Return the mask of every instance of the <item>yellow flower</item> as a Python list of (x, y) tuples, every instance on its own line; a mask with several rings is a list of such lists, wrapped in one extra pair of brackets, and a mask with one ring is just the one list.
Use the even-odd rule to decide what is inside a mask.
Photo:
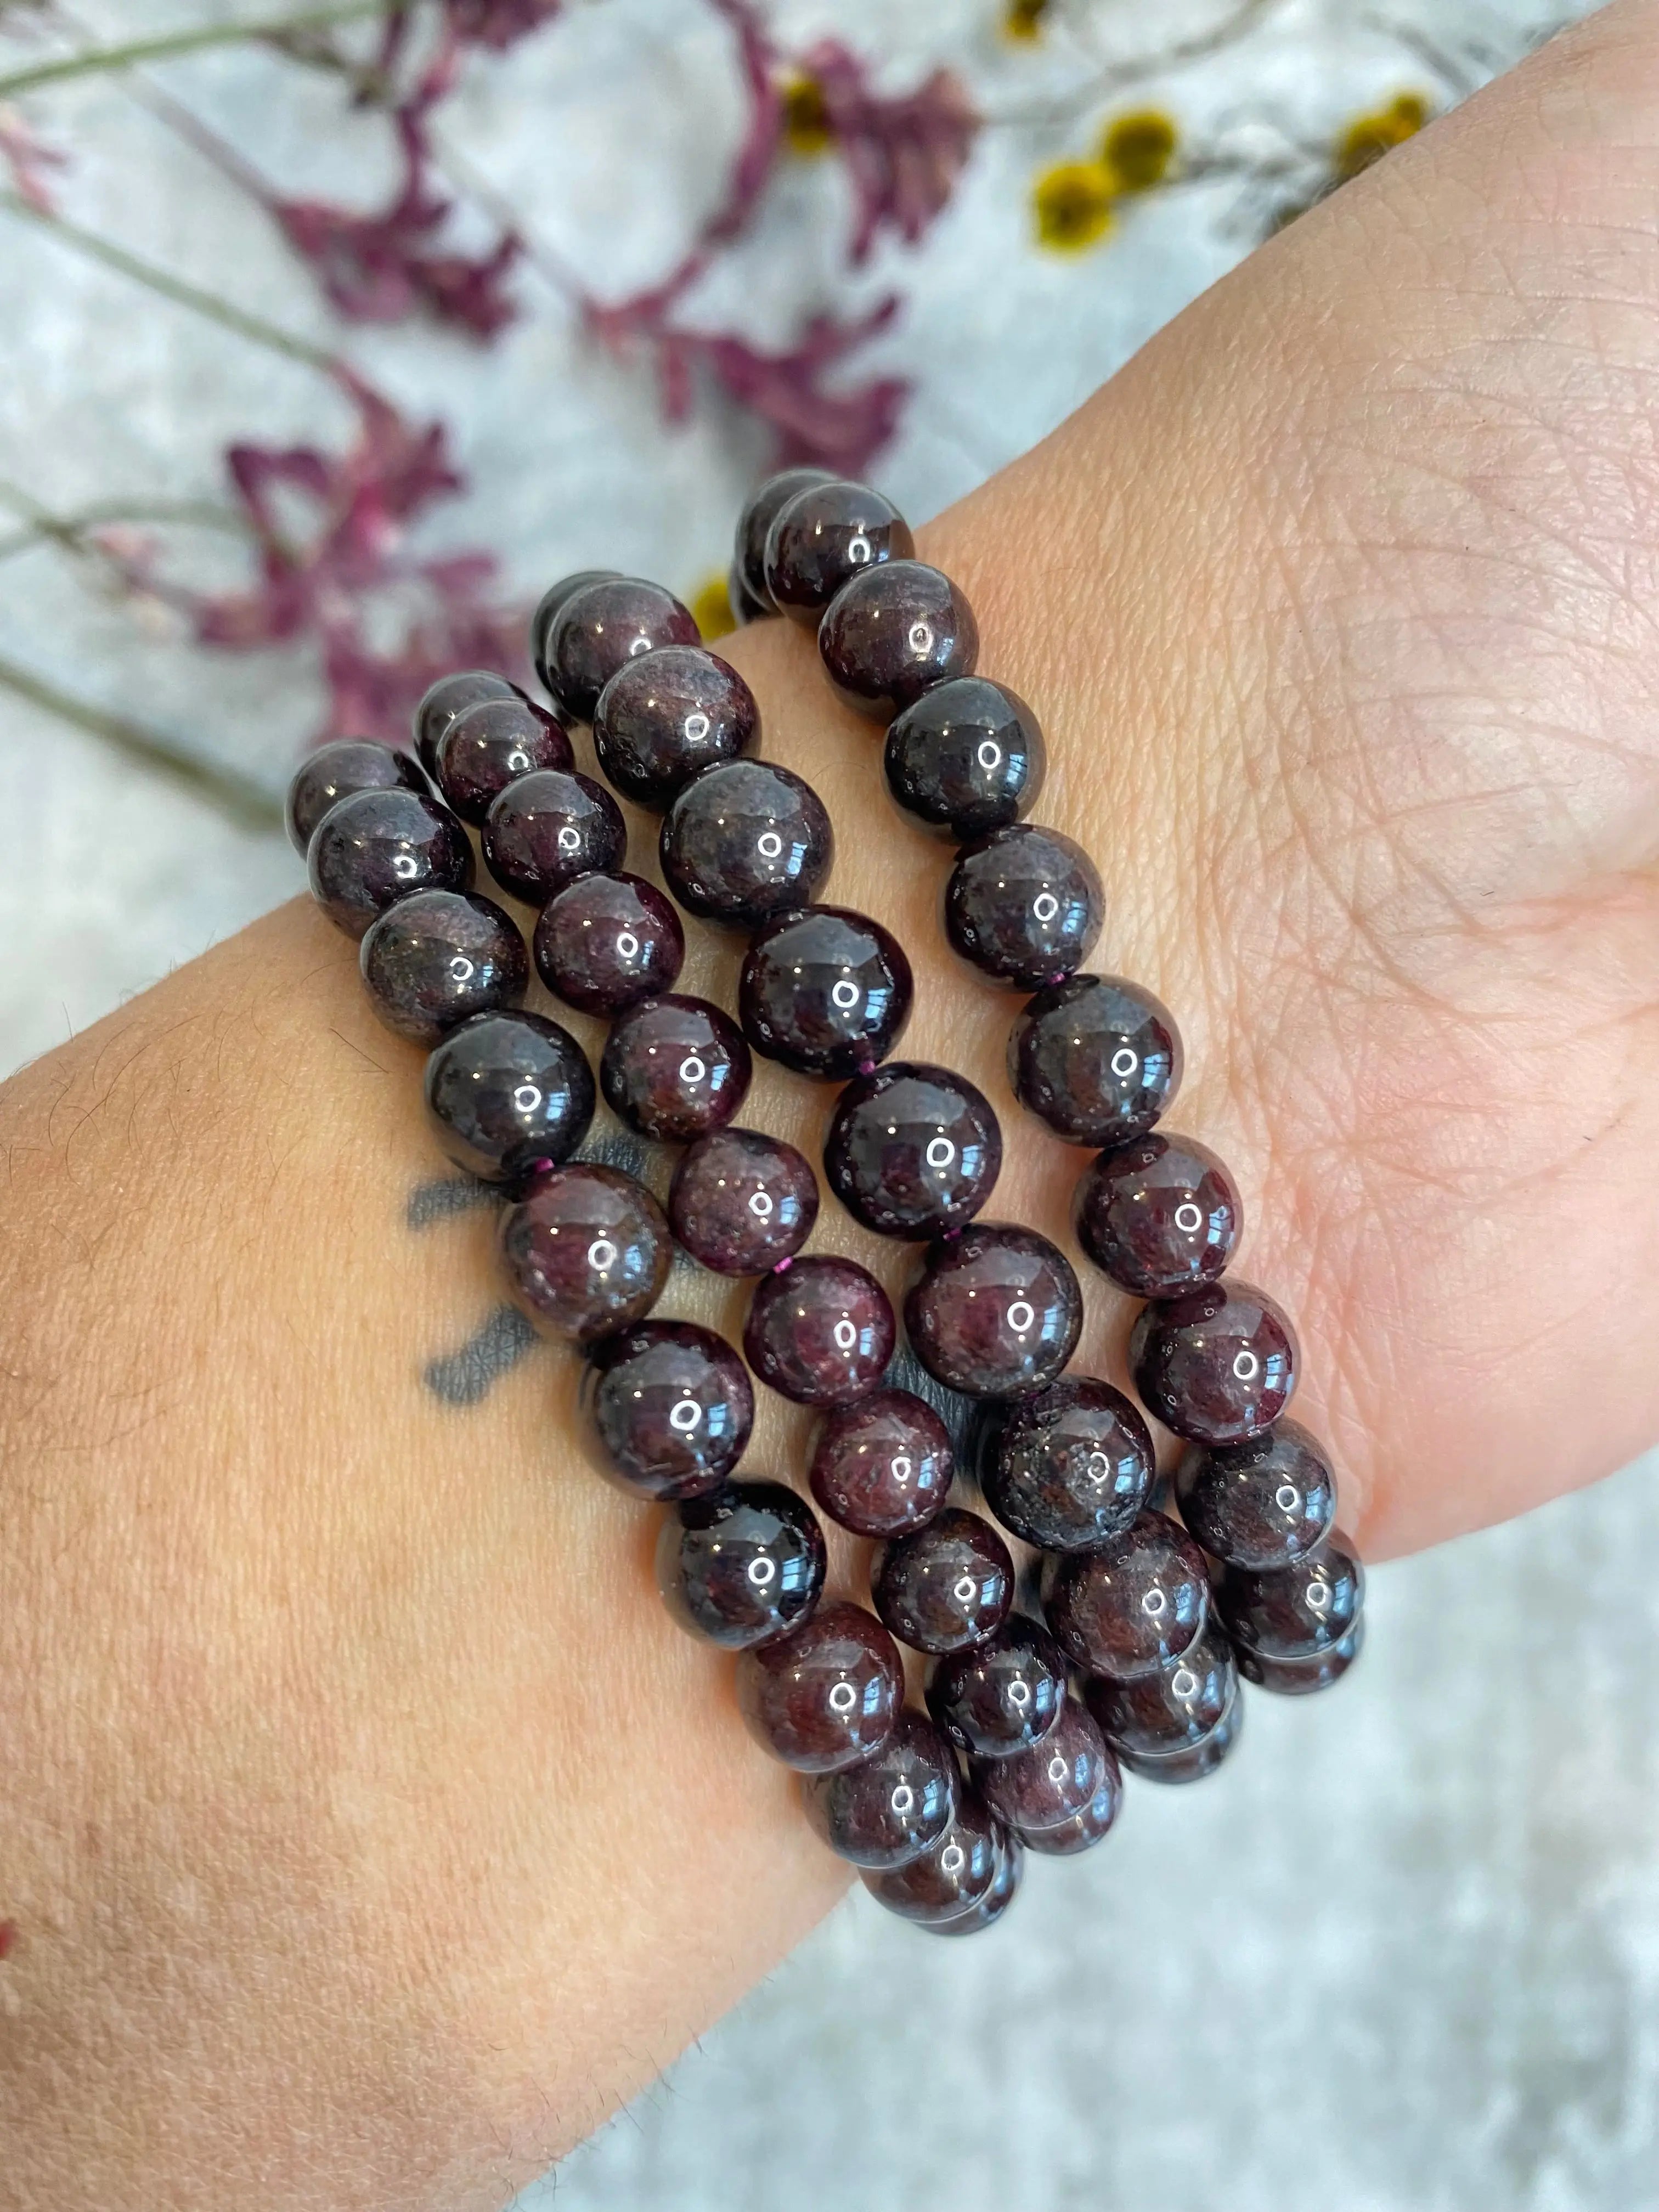
[(1164, 180), (1170, 167), (1176, 144), (1176, 129), (1171, 118), (1159, 111), (1146, 108), (1118, 117), (1108, 128), (1102, 143), (1101, 161), (1120, 193), (1134, 193), (1152, 189)]
[(1068, 161), (1053, 167), (1038, 177), (1032, 195), (1037, 238), (1040, 244), (1057, 251), (1080, 251), (1097, 242), (1110, 228), (1113, 217), (1114, 178), (1099, 162)]
[(1041, 37), (1043, 19), (1048, 12), (1051, 0), (1008, 0), (1003, 19), (1003, 28), (1006, 37), (1017, 41), (1035, 42)]
[(784, 137), (791, 150), (799, 156), (811, 157), (824, 152), (833, 143), (834, 135), (822, 87), (813, 77), (797, 74), (784, 85), (781, 94)]
[(731, 605), (726, 574), (716, 571), (706, 579), (690, 600), (690, 608), (705, 643), (732, 633), (738, 627)]
[(1357, 118), (1339, 136), (1334, 154), (1334, 171), (1340, 180), (1346, 180), (1360, 173), (1389, 151), (1419, 131), (1429, 118), (1429, 101), (1419, 94), (1407, 93), (1398, 95), (1387, 107)]

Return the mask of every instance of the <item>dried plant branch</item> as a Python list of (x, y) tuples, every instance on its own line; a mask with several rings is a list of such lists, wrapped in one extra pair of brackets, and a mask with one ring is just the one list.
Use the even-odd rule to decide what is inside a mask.
[(1177, 40), (1152, 52), (1107, 61), (1062, 100), (983, 111), (982, 120), (987, 125), (1049, 125), (1066, 123), (1088, 112), (1109, 96), (1164, 73), (1188, 62), (1211, 58), (1249, 34), (1264, 17), (1286, 3), (1287, 0), (1238, 0), (1238, 4), (1218, 22), (1184, 40)]
[(201, 528), (246, 538), (243, 520), (231, 508), (207, 501), (115, 499), (96, 503), (70, 516), (56, 515), (0, 481), (0, 503), (28, 519), (14, 534), (0, 539), (0, 563), (40, 545), (54, 544), (72, 553), (96, 555), (100, 550), (92, 540), (95, 531), (110, 525), (131, 524)]
[(337, 0), (337, 4), (307, 9), (259, 21), (210, 24), (52, 58), (0, 77), (0, 99), (8, 99), (46, 85), (83, 76), (123, 70), (144, 63), (167, 60), (216, 46), (247, 41), (273, 40), (392, 14), (408, 0)]

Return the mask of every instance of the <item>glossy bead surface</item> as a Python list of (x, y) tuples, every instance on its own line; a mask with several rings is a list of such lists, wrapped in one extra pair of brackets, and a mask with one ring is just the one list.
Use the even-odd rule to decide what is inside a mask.
[(614, 1017), (639, 1000), (672, 989), (684, 961), (684, 931), (669, 902), (653, 884), (634, 875), (619, 872), (588, 874), (568, 884), (544, 906), (533, 934), (532, 951), (538, 970), (550, 992), (583, 1012)]
[(768, 531), (763, 565), (767, 595), (774, 607), (811, 628), (843, 586), (860, 574), (890, 561), (910, 559), (915, 548), (909, 527), (893, 504), (870, 487), (846, 479), (832, 479), (799, 490), (777, 511)]
[(1263, 1433), (1284, 1413), (1295, 1388), (1299, 1355), (1295, 1332), (1282, 1309), (1265, 1293), (1236, 1279), (1227, 1279), (1144, 1308), (1131, 1334), (1130, 1361), (1137, 1390), (1146, 1409), (1177, 1435), (1200, 1444), (1229, 1446)]
[(962, 1749), (994, 1764), (1039, 1743), (1055, 1728), (1066, 1703), (1066, 1661), (1055, 1642), (1036, 1621), (1012, 1613), (993, 1635), (969, 1650), (939, 1659), (931, 1671), (926, 1694), (929, 1710), (945, 1735)]
[(813, 1496), (833, 1520), (856, 1534), (871, 1538), (897, 1537), (920, 1528), (939, 1513), (947, 1499), (955, 1468), (949, 1431), (932, 1406), (908, 1391), (887, 1388), (825, 1416), (814, 1440), (810, 1479)]
[(428, 781), (418, 763), (408, 754), (376, 740), (349, 738), (332, 741), (316, 749), (302, 762), (289, 781), (285, 805), (285, 821), (289, 841), (302, 857), (306, 856), (311, 837), (320, 820), (340, 799), (366, 790), (399, 787), (429, 794)]
[(538, 678), (551, 696), (552, 685), (546, 654), (552, 623), (569, 600), (591, 584), (620, 579), (620, 572), (605, 568), (575, 571), (558, 580), (543, 595), (533, 611), (529, 626), (529, 653)]
[(824, 613), (818, 629), (819, 656), (842, 700), (867, 718), (885, 724), (936, 684), (973, 673), (977, 656), (978, 632), (972, 610), (957, 586), (938, 569), (906, 559), (863, 571), (843, 587)]
[(538, 1176), (529, 1191), (501, 1219), (499, 1249), (508, 1290), (514, 1301), (544, 1331), (584, 1346), (645, 1316), (666, 1280), (672, 1248), (667, 1224), (653, 1197), (640, 1185), (613, 1169), (576, 1162)]
[[(772, 521), (785, 505), (811, 485), (835, 481), (833, 471), (813, 466), (796, 466), (775, 473), (758, 485), (743, 507), (736, 528), (732, 571), (748, 602), (763, 614), (776, 613), (765, 582), (765, 548)], [(733, 609), (738, 611), (737, 598), (733, 595)]]
[(972, 1911), (988, 1898), (1006, 1860), (1005, 1831), (972, 1793), (959, 1788), (955, 1817), (934, 1844), (900, 1869), (863, 1875), (864, 1887), (887, 1910), (914, 1923), (933, 1929)]
[(874, 1611), (896, 1638), (914, 1649), (936, 1656), (965, 1650), (984, 1641), (1002, 1626), (1013, 1603), (1015, 1574), (1008, 1548), (987, 1520), (963, 1510), (947, 1507), (921, 1529), (888, 1543), (872, 1564), (871, 1586)]
[(1121, 1391), (1097, 1378), (1068, 1375), (1011, 1407), (989, 1440), (981, 1476), (987, 1503), (1000, 1522), (1024, 1541), (1048, 1552), (1087, 1551), (1127, 1531), (1149, 1498), (1156, 1463), (1150, 1434), (1136, 1407)]
[(569, 741), (562, 726), (550, 712), (526, 700), (514, 696), (479, 700), (457, 714), (439, 741), (434, 755), (437, 781), (447, 802), (465, 822), (481, 826), (500, 793), (516, 779), (538, 769), (569, 770), (574, 762)]
[(423, 1091), (429, 1121), (446, 1155), (465, 1172), (491, 1182), (515, 1182), (537, 1164), (562, 1164), (586, 1135), (595, 1106), (595, 1082), (578, 1041), (560, 1025), (532, 1012), (477, 1015), (453, 1030), (428, 1058)]
[(1045, 1571), (1044, 1595), (1047, 1620), (1057, 1642), (1079, 1668), (1121, 1681), (1133, 1681), (1181, 1657), (1201, 1635), (1208, 1616), (1208, 1582), (1204, 1557), (1188, 1534), (1169, 1518), (1148, 1510), (1121, 1536), (1104, 1547), (1060, 1557)]
[(726, 581), (728, 603), (735, 623), (740, 629), (777, 611), (750, 593), (734, 560), (728, 566)]
[(527, 902), (539, 906), (583, 874), (617, 867), (625, 853), (626, 832), (622, 813), (609, 793), (591, 779), (570, 769), (544, 769), (519, 777), (500, 793), (488, 810), (481, 840), (486, 865), (502, 888)]
[(361, 940), (360, 964), (371, 1003), (379, 1018), (394, 1032), (429, 1048), (470, 1016), (519, 1005), (528, 985), (529, 959), (522, 936), (508, 915), (488, 898), (456, 891), (427, 890), (400, 900), (377, 918)]
[(1203, 1738), (1188, 1747), (1162, 1755), (1146, 1755), (1122, 1748), (1116, 1753), (1122, 1766), (1141, 1778), (1164, 1784), (1180, 1785), (1200, 1780), (1215, 1771), (1238, 1742), (1244, 1722), (1246, 1701), (1242, 1694), (1236, 1693), (1225, 1714)]
[(1210, 1735), (1226, 1716), (1237, 1695), (1238, 1676), (1231, 1647), (1219, 1624), (1211, 1620), (1199, 1637), (1175, 1660), (1127, 1683), (1092, 1676), (1084, 1685), (1084, 1701), (1115, 1750), (1143, 1757), (1167, 1755), (1193, 1748)]
[(1068, 1700), (1057, 1717), (1056, 1725), (1041, 1742), (1006, 1759), (975, 1761), (975, 1782), (989, 1810), (1029, 1847), (1050, 1855), (1068, 1855), (1098, 1841), (1111, 1826), (1121, 1802), (1121, 1785), (1116, 1761), (1091, 1716), (1076, 1700)]
[(889, 789), (898, 805), (923, 824), (960, 845), (1019, 820), (1034, 804), (1044, 780), (1047, 749), (1032, 709), (1012, 690), (982, 677), (969, 676), (939, 684), (899, 714), (889, 727), (884, 748), (884, 768)]
[(872, 1757), (830, 1773), (804, 1777), (799, 1789), (808, 1823), (835, 1854), (861, 1869), (884, 1873), (902, 1868), (942, 1842), (956, 1814), (959, 1785), (957, 1765), (950, 1748), (935, 1727), (921, 1715), (908, 1710), (898, 1713), (892, 1732)]
[(605, 1471), (636, 1496), (656, 1501), (683, 1499), (706, 1494), (723, 1484), (740, 1459), (753, 1425), (753, 1394), (749, 1377), (734, 1348), (712, 1330), (684, 1322), (641, 1322), (614, 1333), (593, 1347), (582, 1391)]
[(1297, 1422), (1285, 1418), (1263, 1435), (1243, 1443), (1212, 1449), (1189, 1446), (1176, 1468), (1175, 1486), (1181, 1515), (1189, 1531), (1207, 1553), (1228, 1565), (1261, 1571), (1285, 1567), (1318, 1547), (1334, 1525), (1336, 1506), (1335, 1480), (1328, 1459), (1316, 1440)]
[(902, 1665), (897, 1646), (873, 1615), (848, 1602), (828, 1602), (787, 1634), (741, 1653), (735, 1683), (739, 1710), (752, 1735), (772, 1755), (800, 1772), (827, 1773), (851, 1765), (876, 1753), (892, 1731), (903, 1699)]
[(905, 1324), (911, 1347), (927, 1370), (945, 1386), (971, 1396), (1011, 1396), (1041, 1388), (1058, 1377), (1075, 1348), (1082, 1323), (1082, 1298), (1074, 1273), (1059, 1249), (1036, 1232), (1008, 1224), (972, 1223), (957, 1237), (932, 1245), (905, 1302)]
[(744, 1353), (756, 1374), (781, 1395), (799, 1403), (818, 1406), (842, 1405), (862, 1397), (877, 1387), (893, 1352), (896, 1330), (891, 1306), (878, 1281), (852, 1261), (826, 1255), (808, 1255), (760, 1281), (753, 1293), (744, 1334)]
[(1039, 991), (1018, 1014), (1011, 1031), (1007, 1058), (1010, 1085), (1021, 1103), (1068, 1141), (1099, 1146), (1111, 1146), (1146, 1133), (1176, 1095), (1182, 1070), (1182, 1048), (1173, 1018), (1152, 994), (1119, 978), (1074, 974)]
[(1362, 1616), (1340, 1642), (1308, 1658), (1296, 1661), (1267, 1659), (1240, 1646), (1237, 1652), (1238, 1671), (1246, 1680), (1273, 1693), (1299, 1696), (1316, 1693), (1340, 1682), (1361, 1652), (1364, 1638), (1364, 1623)]
[(737, 1026), (720, 1008), (702, 999), (665, 993), (628, 1009), (612, 1024), (602, 1054), (599, 1076), (604, 1097), (620, 1120), (640, 1134), (659, 1142), (687, 1143), (725, 1125), (737, 1111), (749, 1089), (752, 1065), (748, 1047)]
[(1103, 915), (1103, 891), (1095, 866), (1079, 845), (1057, 831), (1023, 822), (975, 841), (961, 853), (946, 886), (944, 904), (945, 931), (953, 948), (983, 973), (1017, 988), (1034, 991), (1069, 974), (1085, 958), (1098, 936)]
[(896, 1042), (910, 1012), (914, 987), (908, 961), (891, 934), (871, 919), (847, 909), (819, 905), (775, 916), (759, 930), (744, 961), (739, 979), (739, 1014), (745, 1035), (755, 1049), (799, 1073), (842, 1081), (884, 1057)]
[(677, 1166), (669, 1194), (668, 1213), (677, 1240), (691, 1257), (716, 1273), (731, 1275), (759, 1274), (793, 1257), (809, 1236), (818, 1212), (818, 1188), (809, 1161), (793, 1146), (751, 1129), (727, 1128), (713, 1132), (693, 1143)]
[(889, 1062), (848, 1085), (838, 1099), (825, 1140), (823, 1160), (828, 1183), (854, 1218), (878, 1234), (920, 1239), (961, 1226), (980, 1211), (994, 1188), (1002, 1164), (1002, 1139), (995, 1113), (981, 1092), (965, 1079), (945, 1068), (921, 1063)]
[(682, 907), (702, 917), (751, 932), (773, 915), (809, 902), (825, 879), (833, 857), (834, 840), (829, 817), (819, 798), (800, 777), (768, 761), (742, 760), (718, 763), (699, 773), (678, 792), (663, 823), (659, 848), (660, 863), (669, 887)]
[(1364, 1572), (1350, 1541), (1338, 1532), (1316, 1552), (1284, 1568), (1265, 1572), (1232, 1567), (1224, 1569), (1216, 1588), (1215, 1606), (1237, 1647), (1270, 1662), (1295, 1662), (1309, 1660), (1341, 1643), (1358, 1620), (1364, 1603)]
[(811, 1509), (794, 1492), (776, 1482), (731, 1483), (703, 1498), (688, 1500), (663, 1522), (655, 1556), (659, 1586), (672, 1615), (690, 1632), (727, 1649), (746, 1649), (782, 1632), (809, 1613), (821, 1593), (827, 1559), (823, 1533)]
[(994, 1926), (1012, 1905), (1018, 1893), (1024, 1873), (1024, 1846), (1012, 1832), (1003, 1830), (996, 1872), (988, 1894), (975, 1905), (943, 1919), (916, 1923), (928, 1934), (948, 1937), (970, 1936)]
[(331, 921), (351, 937), (361, 938), (380, 913), (402, 898), (421, 890), (469, 890), (474, 878), (473, 852), (463, 826), (441, 801), (410, 788), (367, 789), (339, 799), (313, 831), (307, 854), (311, 892)]
[(458, 714), (481, 699), (523, 698), (519, 687), (495, 672), (481, 670), (455, 672), (435, 681), (422, 696), (412, 717), (412, 734), (417, 757), (428, 776), (435, 776), (437, 745)]
[(661, 813), (688, 780), (704, 769), (747, 752), (759, 736), (760, 712), (749, 684), (727, 662), (702, 647), (667, 646), (628, 663), (609, 681), (597, 704), (593, 720), (594, 748), (601, 771), (615, 788), (645, 807)]
[(1145, 1298), (1168, 1297), (1218, 1278), (1231, 1257), (1242, 1225), (1242, 1205), (1233, 1180), (1216, 1154), (1194, 1139), (1156, 1131), (1100, 1153), (1079, 1177), (1074, 1200), (1074, 1228), (1084, 1251), (1121, 1290)]
[(575, 721), (591, 722), (604, 686), (630, 660), (668, 645), (701, 645), (701, 635), (690, 611), (663, 586), (638, 578), (617, 577), (599, 580), (569, 595), (546, 625), (544, 649), (546, 685), (560, 709)]

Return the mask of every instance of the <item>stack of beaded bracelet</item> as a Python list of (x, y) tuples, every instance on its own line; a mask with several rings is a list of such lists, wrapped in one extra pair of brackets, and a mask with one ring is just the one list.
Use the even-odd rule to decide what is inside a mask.
[[(885, 773), (900, 805), (961, 846), (945, 902), (951, 943), (985, 973), (1029, 993), (1008, 1045), (1013, 1091), (1062, 1137), (1098, 1150), (1078, 1190), (1079, 1242), (1115, 1283), (1145, 1299), (1131, 1358), (1146, 1406), (1189, 1446), (1174, 1474), (1181, 1522), (1153, 1508), (1155, 1451), (1142, 1413), (1108, 1382), (1065, 1373), (1081, 1328), (1082, 1294), (1064, 1253), (1031, 1230), (978, 1219), (1000, 1172), (1003, 1139), (990, 1102), (947, 1068), (889, 1060), (911, 1008), (912, 974), (898, 944), (871, 918), (814, 902), (834, 856), (828, 813), (800, 777), (754, 756), (760, 717), (750, 690), (661, 587), (604, 570), (565, 578), (535, 611), (532, 655), (557, 714), (484, 671), (443, 678), (416, 709), (415, 758), (358, 740), (324, 746), (294, 778), (288, 820), (320, 904), (362, 943), (362, 972), (380, 1018), (429, 1050), (425, 1100), (449, 1159), (507, 1194), (499, 1249), (511, 1296), (540, 1328), (586, 1354), (584, 1406), (601, 1465), (633, 1494), (669, 1505), (657, 1553), (663, 1595), (686, 1628), (738, 1653), (738, 1705), (759, 1742), (799, 1772), (808, 1819), (885, 1906), (939, 1934), (988, 1927), (1016, 1893), (1024, 1849), (1070, 1854), (1104, 1836), (1121, 1803), (1121, 1768), (1175, 1783), (1212, 1771), (1238, 1736), (1239, 1678), (1295, 1693), (1338, 1680), (1359, 1649), (1362, 1571), (1334, 1526), (1334, 1478), (1314, 1439), (1281, 1415), (1295, 1384), (1296, 1340), (1271, 1298), (1220, 1277), (1239, 1234), (1239, 1199), (1221, 1164), (1200, 1144), (1153, 1132), (1181, 1078), (1181, 1045), (1167, 1011), (1132, 983), (1077, 972), (1101, 929), (1100, 879), (1072, 841), (1023, 820), (1042, 787), (1044, 742), (1025, 702), (974, 672), (977, 629), (960, 592), (915, 553), (903, 518), (870, 489), (801, 469), (764, 484), (739, 522), (732, 598), (745, 619), (778, 611), (812, 625), (836, 690), (887, 727)], [(882, 1285), (850, 1260), (800, 1253), (819, 1211), (813, 1170), (794, 1147), (732, 1123), (750, 1083), (750, 1051), (842, 1085), (823, 1151), (830, 1188), (866, 1228), (926, 1246), (903, 1311), (909, 1346), (947, 1408), (978, 1401), (977, 1466), (987, 1503), (1037, 1559), (1018, 1612), (1015, 1557), (990, 1521), (949, 1503), (956, 1449), (937, 1406), (890, 1379), (898, 1326)], [(538, 908), (533, 963), (556, 998), (610, 1022), (597, 1087), (636, 1136), (683, 1146), (664, 1208), (639, 1180), (576, 1155), (596, 1109), (595, 1079), (574, 1036), (521, 1007), (531, 961), (505, 909), (474, 894), (471, 823), (501, 887)], [(826, 1514), (869, 1540), (873, 1611), (823, 1597), (827, 1546), (811, 1507), (786, 1484), (732, 1479), (753, 1424), (752, 1372), (786, 1397), (820, 1410), (809, 1486)], [(623, 796), (661, 815), (660, 874), (685, 911), (746, 936), (736, 1014), (675, 991), (685, 943), (673, 906), (653, 883), (623, 871), (626, 825), (610, 794), (574, 768), (569, 724), (589, 723), (599, 769)], [(755, 1278), (740, 1356), (712, 1329), (650, 1318), (675, 1243), (716, 1273)], [(907, 1708), (900, 1642), (925, 1656), (927, 1715)]]

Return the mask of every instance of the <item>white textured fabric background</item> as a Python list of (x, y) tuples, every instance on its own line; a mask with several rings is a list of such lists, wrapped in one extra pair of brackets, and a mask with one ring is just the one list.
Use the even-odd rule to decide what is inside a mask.
[[(661, 2083), (523, 2203), (590, 2212), (844, 2212), (924, 2202), (975, 2212), (1227, 2205), (1231, 2212), (1632, 2212), (1659, 2204), (1659, 1528), (1653, 1462), (1528, 1521), (1376, 1574), (1366, 1661), (1338, 1695), (1293, 1706), (1254, 1698), (1242, 1755), (1198, 1790), (1134, 1788), (1117, 1837), (1079, 1863), (1035, 1867), (1018, 1912), (981, 1943), (933, 1944), (855, 1899)], [(879, 476), (915, 514), (933, 510), (1042, 433), (1246, 244), (1222, 187), (1147, 203), (1088, 257), (1046, 258), (1028, 243), (1030, 174), (1089, 140), (1085, 115), (1073, 125), (1006, 120), (987, 133), (957, 200), (905, 272), (910, 305), (880, 353), (918, 376), (919, 398)], [(438, 537), (492, 545), (524, 594), (565, 568), (608, 561), (691, 586), (718, 563), (758, 441), (706, 405), (685, 430), (661, 427), (648, 380), (596, 356), (527, 277), (526, 317), (494, 352), (405, 331), (354, 337), (353, 354), (413, 410), (445, 413), (473, 482)], [(298, 867), (280, 839), (252, 837), (82, 735), (0, 692), (0, 788), (9, 830), (0, 884), (0, 1067), (17, 1065), (296, 889)], [(0, 473), (61, 510), (118, 492), (216, 498), (222, 443), (338, 430), (315, 381), (67, 255), (47, 234), (0, 216)], [(738, 119), (723, 34), (686, 0), (586, 0), (544, 36), (470, 73), (453, 134), (607, 294), (664, 268), (720, 173)], [(0, 568), (0, 653), (280, 781), (319, 709), (316, 672), (303, 652), (212, 660), (149, 629), (49, 549)], [(75, 157), (60, 189), (75, 217), (319, 338), (329, 321), (263, 218), (224, 191), (112, 82), (94, 81), (30, 103), (30, 115)], [(1040, 47), (1009, 48), (989, 0), (790, 2), (775, 17), (801, 38), (833, 29), (888, 64), (896, 83), (945, 58), (1005, 117), (1065, 97), (1097, 52), (1126, 54), (1222, 12), (1213, 5), (1075, 4)], [(1426, 68), (1350, 0), (1293, 0), (1229, 52), (1145, 86), (1189, 129), (1244, 129), (1268, 109), (1316, 140), (1405, 86), (1437, 89)], [(157, 73), (293, 188), (362, 194), (377, 134), (341, 117), (335, 88), (263, 56), (235, 51)], [(824, 240), (838, 179), (827, 163), (792, 171), (723, 286), (761, 333), (825, 284), (842, 301), (878, 290), (892, 261), (847, 286)], [(1534, 9), (1420, 0), (1393, 15), (1487, 70), (1521, 52), (1541, 21)], [(125, 36), (213, 15), (209, 0), (88, 0), (79, 20)]]

